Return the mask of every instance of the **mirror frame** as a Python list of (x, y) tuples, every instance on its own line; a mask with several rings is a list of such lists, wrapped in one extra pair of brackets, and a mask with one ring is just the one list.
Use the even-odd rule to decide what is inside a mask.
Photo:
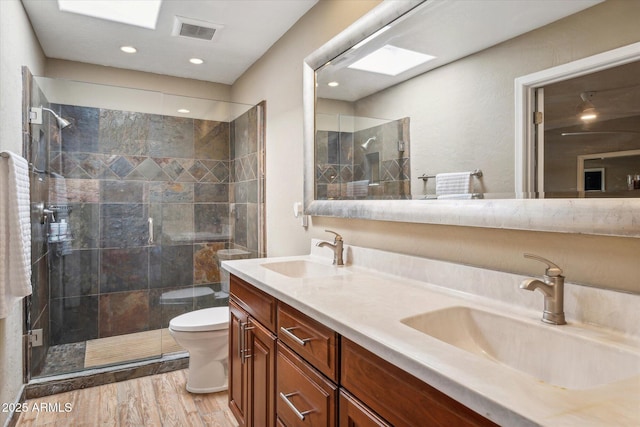
[[(383, 2), (306, 58), (303, 63), (303, 116), (304, 160), (304, 212), (308, 215), (414, 223), (552, 232), (634, 237), (640, 237), (640, 198), (600, 199), (489, 199), (465, 200), (315, 200), (315, 133), (316, 87), (315, 70), (349, 49), (357, 43), (423, 2), (423, 0), (414, 0), (406, 2)], [(522, 139), (515, 134), (514, 139)]]

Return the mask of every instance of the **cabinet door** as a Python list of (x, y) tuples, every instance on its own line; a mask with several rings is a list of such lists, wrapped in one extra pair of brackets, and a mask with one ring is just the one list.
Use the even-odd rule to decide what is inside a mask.
[(267, 329), (250, 317), (246, 326), (247, 340), (244, 358), (248, 368), (250, 425), (257, 427), (273, 427), (276, 421), (275, 408), (275, 391), (276, 337)]
[(339, 427), (391, 427), (393, 426), (385, 421), (356, 399), (343, 389), (340, 391), (339, 402)]
[(228, 373), (228, 386), (229, 406), (237, 421), (240, 427), (249, 427), (247, 410), (248, 408), (248, 385), (247, 376), (248, 370), (245, 365), (243, 356), (244, 350), (245, 328), (248, 322), (248, 315), (233, 302), (235, 301), (229, 301), (229, 307), (230, 311)]

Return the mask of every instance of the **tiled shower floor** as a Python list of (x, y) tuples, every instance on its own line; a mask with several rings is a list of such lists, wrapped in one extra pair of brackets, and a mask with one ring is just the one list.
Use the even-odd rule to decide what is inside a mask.
[(86, 342), (63, 344), (49, 347), (41, 374), (37, 376), (47, 376), (75, 372), (84, 369), (85, 354), (86, 348)]

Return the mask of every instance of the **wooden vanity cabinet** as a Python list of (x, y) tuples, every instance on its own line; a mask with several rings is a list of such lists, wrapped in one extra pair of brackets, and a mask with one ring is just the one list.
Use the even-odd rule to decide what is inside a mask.
[(275, 375), (276, 353), (276, 337), (274, 333), (276, 310), (276, 300), (232, 275), (230, 285), (231, 292), (229, 305), (230, 313), (229, 354), (228, 362), (229, 374), (229, 406), (241, 427), (274, 427), (276, 422), (275, 409)]
[(341, 385), (353, 395), (392, 425), (398, 427), (415, 427), (418, 420), (421, 425), (448, 427), (453, 426), (498, 426), (494, 423), (408, 373), (349, 340), (341, 337)]
[(229, 354), (229, 405), (241, 427), (302, 427), (339, 427), (496, 426), (494, 423), (415, 377), (338, 334), (331, 329), (236, 277), (231, 275)]

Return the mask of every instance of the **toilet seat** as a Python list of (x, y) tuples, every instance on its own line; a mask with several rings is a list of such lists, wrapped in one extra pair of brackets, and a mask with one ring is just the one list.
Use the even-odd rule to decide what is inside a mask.
[(169, 328), (175, 331), (192, 332), (211, 331), (227, 329), (229, 324), (229, 307), (215, 307), (213, 308), (201, 309), (183, 314), (176, 317), (170, 321)]

